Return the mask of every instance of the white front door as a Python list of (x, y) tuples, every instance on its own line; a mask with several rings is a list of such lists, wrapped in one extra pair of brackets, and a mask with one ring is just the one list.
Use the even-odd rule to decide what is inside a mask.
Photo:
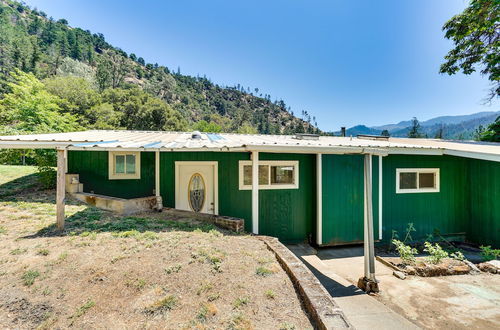
[(218, 181), (217, 174), (218, 173), (217, 162), (208, 162), (202, 161), (184, 162), (180, 161), (175, 163), (176, 186), (175, 207), (177, 209), (203, 213), (218, 214), (218, 192), (217, 185)]

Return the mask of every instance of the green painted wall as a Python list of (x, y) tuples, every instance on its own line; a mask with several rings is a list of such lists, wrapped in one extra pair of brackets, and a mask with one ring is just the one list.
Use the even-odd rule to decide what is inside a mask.
[(500, 163), (481, 160), (469, 159), (470, 199), (470, 217), (467, 227), (468, 231), (467, 239), (481, 245), (491, 245), (495, 248), (500, 248)]
[(108, 152), (104, 151), (68, 151), (68, 173), (80, 174), (80, 180), (84, 185), (84, 192), (93, 193), (122, 198), (136, 198), (140, 197), (153, 196), (154, 184), (154, 152), (141, 152), (141, 179), (135, 180), (108, 180)]
[[(360, 155), (322, 155), (322, 193), (323, 197), (322, 201), (323, 207), (322, 241), (324, 245), (341, 244), (357, 242), (363, 241), (364, 231), (363, 227), (364, 215), (364, 156)], [(378, 157), (373, 157), (372, 162), (373, 198), (374, 234), (377, 239), (378, 237)]]
[(300, 242), (307, 241), (309, 237), (313, 238), (316, 213), (316, 155), (300, 154), (282, 154), (262, 153), (258, 156), (262, 160), (299, 160), (299, 189), (293, 189), (265, 190), (260, 190), (259, 195), (259, 232), (268, 235), (278, 237), (283, 241), (288, 242)]
[[(413, 223), (417, 232), (412, 233), (412, 239), (422, 239), (437, 230), (442, 234), (466, 233), (467, 229), (467, 223), (469, 218), (468, 179), (468, 159), (450, 156), (393, 155), (383, 157), (383, 241), (388, 242), (391, 238), (392, 230), (397, 230), (400, 236), (404, 234), (408, 223)], [(440, 168), (440, 191), (435, 193), (412, 193), (396, 194), (396, 172), (396, 168)]]
[(227, 216), (239, 217), (245, 219), (245, 230), (251, 232), (251, 191), (245, 190), (239, 190), (238, 169), (239, 160), (250, 160), (249, 153), (209, 152), (162, 152), (160, 157), (161, 179), (160, 191), (163, 200), (164, 206), (174, 208), (175, 206), (175, 161), (218, 161), (219, 210), (219, 214)]

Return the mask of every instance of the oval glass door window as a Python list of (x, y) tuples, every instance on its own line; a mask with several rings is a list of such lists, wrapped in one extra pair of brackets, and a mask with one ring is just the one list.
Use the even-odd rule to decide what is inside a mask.
[(205, 195), (206, 190), (205, 183), (202, 176), (198, 173), (194, 173), (189, 181), (188, 192), (189, 204), (191, 209), (195, 212), (200, 212), (204, 206), (206, 193)]

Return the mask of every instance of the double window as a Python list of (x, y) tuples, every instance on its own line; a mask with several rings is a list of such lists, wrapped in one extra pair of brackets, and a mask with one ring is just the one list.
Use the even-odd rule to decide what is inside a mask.
[(140, 179), (140, 152), (109, 152), (109, 179)]
[[(259, 189), (298, 189), (298, 161), (267, 161), (259, 161), (258, 175)], [(239, 161), (239, 186), (240, 190), (247, 190), (252, 189), (252, 161)]]
[(410, 193), (433, 192), (439, 192), (439, 168), (420, 168), (418, 169), (396, 169), (396, 193)]

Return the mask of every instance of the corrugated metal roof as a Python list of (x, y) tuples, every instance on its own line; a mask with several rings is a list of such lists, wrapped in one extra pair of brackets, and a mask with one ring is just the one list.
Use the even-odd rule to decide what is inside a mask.
[(81, 132), (43, 134), (8, 136), (0, 136), (0, 147), (7, 148), (33, 148), (64, 147), (75, 150), (82, 149), (114, 149), (180, 151), (197, 151), (201, 150), (214, 151), (233, 151), (256, 150), (273, 152), (332, 153), (405, 153), (450, 154), (460, 156), (478, 158), (473, 155), (486, 155), (483, 159), (500, 161), (500, 144), (465, 141), (453, 141), (425, 139), (391, 138), (387, 140), (377, 140), (361, 138), (321, 136), (316, 140), (300, 139), (290, 135), (276, 135), (216, 133), (200, 133), (201, 138), (192, 138), (192, 132), (138, 131), (112, 130), (93, 130)]

